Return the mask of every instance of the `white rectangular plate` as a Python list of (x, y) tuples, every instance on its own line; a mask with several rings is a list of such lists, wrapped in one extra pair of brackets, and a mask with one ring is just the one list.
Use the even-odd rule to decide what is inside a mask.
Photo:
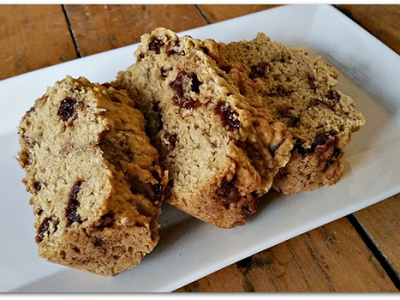
[(254, 38), (258, 32), (264, 32), (273, 39), (296, 47), (300, 46), (307, 47), (312, 55), (320, 54), (342, 72), (339, 89), (352, 96), (367, 119), (367, 125), (354, 135), (352, 142), (347, 146), (344, 157), (345, 175), (338, 184), (309, 192), (286, 196), (271, 192), (262, 200), (257, 214), (249, 216), (246, 226), (230, 229), (220, 229), (197, 220), (165, 204), (161, 218), (160, 242), (153, 253), (145, 257), (138, 267), (124, 272), (113, 278), (106, 278), (50, 263), (38, 257), (34, 236), (32, 207), (28, 205), (29, 195), (21, 182), (24, 175), (15, 158), (19, 149), (16, 128), (21, 117), (33, 104), (34, 100), (45, 93), (47, 87), (69, 74), (75, 77), (84, 76), (93, 81), (102, 82), (114, 80), (117, 72), (126, 69), (133, 61), (133, 53), (137, 45), (117, 49), (43, 69), (5, 80), (0, 82), (1, 99), (0, 120), (0, 207), (0, 248), (0, 291), (5, 292), (169, 292), (244, 258), (372, 204), (400, 192), (400, 83), (400, 57), (333, 7), (326, 5), (294, 5), (281, 7), (184, 32), (200, 39), (209, 38), (225, 42)]

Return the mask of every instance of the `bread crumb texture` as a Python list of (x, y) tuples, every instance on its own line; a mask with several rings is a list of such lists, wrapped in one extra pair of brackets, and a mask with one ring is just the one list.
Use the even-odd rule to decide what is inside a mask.
[(146, 254), (153, 250), (159, 239), (157, 222), (160, 212), (162, 186), (166, 184), (166, 178), (158, 163), (158, 154), (145, 133), (145, 119), (139, 111), (133, 108), (133, 103), (126, 91), (115, 89), (109, 85), (93, 84), (83, 77), (76, 79), (68, 76), (63, 80), (59, 81), (47, 91), (23, 117), (18, 128), (20, 145), (19, 162), (26, 172), (26, 176), (23, 181), (32, 196), (30, 200), (35, 215), (36, 241), (39, 247), (39, 255), (49, 261), (102, 275), (111, 276), (137, 265)]
[(259, 33), (255, 40), (235, 42), (220, 45), (220, 65), (235, 65), (247, 74), (261, 96), (264, 108), (268, 111), (275, 121), (283, 122), (287, 127), (293, 138), (294, 146), (290, 160), (285, 167), (280, 169), (274, 180), (273, 189), (288, 194), (312, 190), (321, 186), (335, 184), (343, 174), (343, 164), (341, 160), (343, 149), (350, 141), (352, 133), (358, 130), (365, 124), (366, 120), (362, 114), (355, 109), (355, 102), (349, 97), (336, 89), (339, 74), (338, 70), (326, 63), (321, 57), (311, 58), (304, 48), (292, 48), (281, 43), (272, 41), (264, 33)]
[(116, 84), (126, 89), (136, 101), (136, 105), (144, 114), (148, 121), (147, 131), (153, 143), (159, 151), (161, 166), (169, 171), (169, 195), (168, 200), (171, 204), (195, 217), (220, 227), (228, 228), (245, 224), (245, 214), (256, 212), (257, 200), (271, 188), (274, 176), (289, 160), (293, 142), (290, 134), (283, 123), (272, 118), (270, 113), (263, 107), (261, 97), (255, 92), (248, 76), (238, 69), (232, 68), (228, 73), (218, 65), (213, 55), (218, 49), (219, 45), (212, 40), (201, 41), (188, 36), (179, 37), (172, 31), (163, 28), (159, 28), (144, 36), (135, 54), (136, 62), (125, 71), (118, 74)]

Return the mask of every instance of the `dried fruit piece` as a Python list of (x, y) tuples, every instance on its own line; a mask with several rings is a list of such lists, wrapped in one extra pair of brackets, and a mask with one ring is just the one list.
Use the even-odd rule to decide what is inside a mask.
[(35, 239), (37, 243), (41, 243), (39, 242), (43, 241), (45, 234), (48, 233), (48, 232), (50, 225), (52, 217), (46, 217), (42, 222), (39, 227), (37, 231), (37, 234)]
[(66, 210), (66, 215), (68, 226), (75, 222), (82, 223), (82, 221), (80, 217), (77, 213), (77, 209), (79, 208), (80, 204), (81, 203), (77, 200), (77, 196), (80, 190), (81, 185), (83, 181), (77, 181), (72, 188), (70, 193), (68, 202)]
[(74, 117), (75, 119), (76, 115), (76, 108), (77, 102), (76, 100), (69, 97), (68, 97), (61, 101), (58, 111), (58, 114), (60, 117), (62, 121), (67, 121), (72, 118)]
[(164, 44), (164, 42), (160, 40), (156, 39), (157, 40), (153, 40), (149, 45), (149, 50), (151, 51), (155, 51), (156, 54), (160, 54), (160, 49)]
[(238, 114), (232, 110), (232, 108), (227, 104), (223, 102), (219, 102), (215, 109), (216, 114), (218, 114), (221, 118), (222, 123), (226, 130), (231, 131), (235, 130), (240, 128), (240, 122), (238, 118)]
[(242, 198), (236, 185), (237, 178), (235, 174), (231, 181), (229, 181), (225, 179), (222, 183), (220, 187), (217, 189), (216, 194), (221, 197), (221, 199), (225, 204), (229, 206), (231, 203), (235, 203), (239, 201)]
[(173, 96), (173, 100), (175, 104), (179, 106), (181, 108), (192, 110), (198, 106), (198, 103), (188, 96), (185, 95), (186, 90), (185, 89), (186, 85), (188, 85), (189, 81), (193, 82), (192, 81), (191, 77), (184, 71), (180, 71), (182, 72), (179, 72), (176, 78), (173, 82), (170, 83), (170, 87), (175, 91), (175, 95)]

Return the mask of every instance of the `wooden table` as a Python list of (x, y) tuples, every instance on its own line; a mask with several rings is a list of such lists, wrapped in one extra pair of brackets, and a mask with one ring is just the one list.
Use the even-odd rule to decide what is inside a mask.
[[(396, 292), (400, 287), (400, 194), (357, 212), (270, 248), (178, 289), (179, 292)], [(167, 27), (177, 32), (236, 17), (265, 9), (270, 9), (273, 5), (89, 5), (0, 5), (0, 80), (37, 69), (138, 42), (142, 34), (150, 31), (157, 26)], [(400, 55), (400, 5), (341, 5), (335, 7), (358, 23), (395, 51)]]

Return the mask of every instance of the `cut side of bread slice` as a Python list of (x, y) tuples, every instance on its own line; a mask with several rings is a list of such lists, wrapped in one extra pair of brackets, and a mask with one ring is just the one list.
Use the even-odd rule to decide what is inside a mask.
[(160, 27), (151, 33), (144, 35), (136, 53), (136, 62), (124, 72), (120, 72), (114, 84), (127, 90), (136, 101), (136, 107), (143, 112), (148, 122), (147, 131), (160, 154), (160, 165), (169, 172), (169, 194), (167, 198), (169, 203), (199, 219), (223, 228), (229, 228), (239, 225), (244, 225), (246, 213), (255, 213), (258, 199), (271, 188), (273, 180), (279, 169), (287, 164), (293, 144), (290, 134), (283, 123), (272, 119), (269, 113), (262, 106), (262, 99), (254, 93), (250, 96), (244, 96), (236, 83), (240, 81), (244, 89), (251, 90), (250, 80), (236, 69), (236, 78), (222, 70), (209, 54), (217, 44), (206, 43), (188, 36), (179, 37), (172, 31)]
[(158, 163), (158, 154), (145, 133), (145, 119), (140, 112), (132, 107), (132, 101), (126, 92), (98, 84), (93, 84), (83, 77), (76, 79), (69, 76), (58, 82), (41, 97), (22, 119), (18, 128), (21, 148), (18, 160), (27, 173), (23, 181), (27, 189), (32, 195), (30, 202), (33, 206), (35, 217), (36, 239), (39, 249), (39, 256), (56, 263), (101, 275), (112, 276), (122, 271), (136, 266), (147, 253), (151, 252), (158, 242), (158, 220), (162, 198), (161, 192), (167, 180)]
[(339, 72), (320, 57), (311, 58), (305, 48), (292, 48), (278, 42), (272, 41), (263, 33), (259, 33), (255, 40), (234, 42), (228, 44), (220, 43), (219, 64), (226, 68), (234, 66), (242, 70), (250, 78), (263, 99), (263, 105), (269, 112), (273, 119), (284, 123), (292, 135), (294, 143), (291, 159), (284, 168), (280, 169), (273, 183), (273, 188), (285, 194), (291, 194), (303, 191), (309, 191), (325, 185), (335, 184), (342, 177), (344, 168), (341, 160), (343, 149), (350, 141), (352, 133), (360, 129), (367, 122), (362, 113), (356, 110), (354, 100), (337, 90)]

